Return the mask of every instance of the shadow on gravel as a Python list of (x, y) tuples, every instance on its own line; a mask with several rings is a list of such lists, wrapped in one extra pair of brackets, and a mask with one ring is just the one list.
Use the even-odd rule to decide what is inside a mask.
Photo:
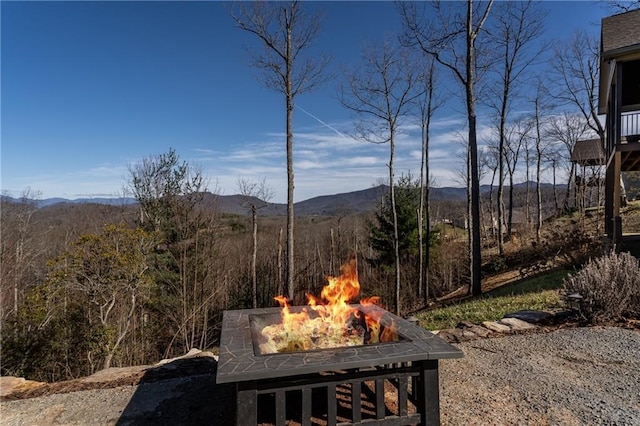
[(146, 371), (139, 384), (135, 393), (121, 414), (120, 418), (116, 424), (120, 426), (129, 425), (232, 425), (235, 417), (234, 385), (217, 385), (215, 380), (217, 363), (213, 358), (205, 357), (194, 357), (196, 358), (181, 359)]

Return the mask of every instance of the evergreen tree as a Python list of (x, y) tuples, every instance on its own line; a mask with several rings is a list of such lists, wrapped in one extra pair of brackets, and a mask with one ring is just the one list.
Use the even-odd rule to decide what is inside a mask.
[[(401, 264), (405, 265), (416, 260), (419, 253), (419, 239), (417, 215), (420, 207), (420, 188), (419, 181), (414, 181), (410, 173), (409, 175), (398, 178), (396, 190), (396, 205), (398, 220), (399, 248)], [(393, 221), (391, 201), (388, 195), (385, 202), (376, 214), (375, 223), (370, 224), (370, 244), (378, 254), (373, 261), (382, 266), (394, 267)]]

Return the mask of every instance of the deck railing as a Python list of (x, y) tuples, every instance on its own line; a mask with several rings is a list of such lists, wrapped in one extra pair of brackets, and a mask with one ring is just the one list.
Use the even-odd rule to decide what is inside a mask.
[(620, 117), (620, 124), (619, 139), (617, 139), (615, 135), (616, 133), (614, 128), (612, 133), (607, 132), (607, 138), (605, 142), (606, 157), (609, 158), (615, 148), (616, 144), (622, 144), (638, 142), (640, 133), (640, 112), (634, 111), (635, 112), (622, 113)]
[(640, 112), (634, 112), (630, 113), (623, 113), (621, 116), (621, 136), (640, 135)]

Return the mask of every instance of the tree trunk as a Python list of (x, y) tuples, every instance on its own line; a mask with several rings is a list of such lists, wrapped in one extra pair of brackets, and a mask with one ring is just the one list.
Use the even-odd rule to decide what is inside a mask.
[[(494, 206), (495, 204), (493, 198), (493, 194), (494, 194), (493, 190), (494, 186), (497, 168), (494, 167), (490, 184), (489, 199), (489, 212), (491, 224), (491, 235), (492, 237), (496, 236), (496, 219)], [(497, 243), (497, 237), (496, 240)]]
[(329, 274), (334, 275), (336, 271), (335, 270), (335, 245), (334, 230), (332, 227), (330, 230), (331, 247), (330, 245), (330, 253)]
[(428, 290), (424, 284), (424, 278), (425, 270), (424, 265), (425, 261), (424, 256), (424, 233), (423, 220), (424, 216), (426, 191), (425, 186), (426, 149), (425, 142), (425, 131), (424, 114), (421, 121), (421, 136), (422, 142), (421, 157), (420, 180), (420, 201), (417, 213), (418, 236), (419, 262), (418, 293), (418, 297), (422, 299), (425, 307), (427, 306), (428, 300), (428, 296), (424, 293)]
[(111, 363), (113, 358), (113, 353), (108, 353), (105, 357), (103, 364), (103, 369), (107, 369), (111, 367)]
[(467, 59), (466, 70), (467, 78), (466, 91), (469, 132), (469, 162), (470, 182), (471, 186), (470, 190), (471, 206), (470, 231), (471, 237), (470, 264), (472, 295), (480, 295), (482, 291), (481, 286), (481, 256), (480, 211), (479, 177), (478, 170), (478, 154), (476, 132), (476, 121), (474, 89), (475, 75), (475, 46), (474, 48), (476, 34), (473, 30), (473, 2), (469, 1), (467, 7)]
[(509, 176), (509, 181), (510, 185), (509, 192), (509, 205), (507, 225), (507, 234), (509, 241), (512, 236), (513, 214), (513, 207), (514, 185), (514, 171), (510, 171)]
[(293, 302), (295, 297), (294, 278), (295, 269), (294, 266), (294, 181), (293, 158), (293, 132), (292, 125), (293, 111), (292, 62), (293, 58), (292, 54), (291, 36), (292, 30), (289, 17), (289, 21), (286, 25), (286, 34), (287, 38), (286, 47), (286, 107), (287, 111), (286, 120), (286, 128), (287, 138), (286, 142), (287, 162), (287, 274), (287, 292), (289, 300)]
[[(130, 297), (131, 301), (130, 300), (131, 306), (127, 316), (123, 328), (117, 327), (119, 329), (119, 333), (112, 347), (107, 344), (107, 353), (105, 357), (103, 365), (103, 369), (110, 368), (113, 357), (129, 330), (131, 325), (131, 320), (133, 317), (137, 303), (136, 304), (137, 299), (135, 293), (136, 292), (132, 292)], [(107, 324), (106, 320), (101, 322), (105, 328)]]
[(530, 158), (529, 152), (527, 147), (526, 164), (526, 171), (525, 194), (526, 192), (525, 199), (525, 214), (527, 230), (528, 230), (531, 222), (530, 211), (531, 206), (530, 205)]
[(557, 190), (556, 177), (556, 161), (552, 159), (552, 166), (553, 172), (552, 170), (553, 180), (553, 190), (554, 200), (555, 214), (557, 215), (559, 212), (559, 203)]
[(395, 196), (393, 161), (394, 163), (395, 144), (393, 130), (390, 139), (390, 153), (389, 170), (390, 194), (392, 210), (394, 234), (395, 278), (395, 312), (399, 317), (401, 308), (400, 303), (400, 266), (399, 243), (399, 236), (397, 212)]
[[(500, 126), (498, 157), (499, 174), (498, 191), (498, 247), (500, 256), (504, 256), (504, 228), (503, 228), (505, 220), (504, 203), (504, 183), (505, 173), (504, 169), (505, 155), (505, 139), (506, 113), (508, 94), (508, 84), (505, 83), (503, 90), (503, 96), (500, 114)], [(508, 71), (508, 66), (505, 66), (505, 71)]]
[(471, 167), (470, 146), (467, 147), (466, 167), (467, 173), (466, 182), (467, 192), (466, 190), (467, 200), (467, 212), (465, 226), (467, 234), (468, 260), (469, 274), (468, 293), (471, 294), (473, 293), (473, 253), (473, 236), (471, 224), (472, 210), (472, 193), (471, 189), (472, 185), (471, 176)]
[[(419, 288), (423, 288), (422, 295), (424, 307), (428, 306), (429, 300), (429, 285), (430, 229), (430, 201), (429, 154), (430, 125), (431, 117), (434, 112), (433, 98), (434, 90), (434, 73), (435, 71), (433, 59), (429, 67), (429, 73), (427, 85), (428, 90), (426, 112), (426, 116), (422, 115), (422, 141), (421, 166), (421, 194), (420, 205), (419, 220), (420, 274), (420, 279)], [(426, 237), (426, 248), (425, 245), (425, 235)]]
[(319, 31), (322, 16), (317, 14), (307, 18), (301, 11), (299, 2), (293, 1), (288, 3), (270, 2), (251, 2), (251, 6), (246, 6), (249, 2), (237, 2), (240, 10), (240, 16), (235, 16), (232, 10), (232, 17), (242, 30), (248, 31), (259, 38), (266, 53), (254, 56), (253, 66), (266, 72), (265, 82), (267, 87), (285, 95), (286, 111), (287, 204), (286, 281), (286, 297), (295, 304), (296, 290), (294, 283), (295, 274), (294, 235), (294, 181), (293, 158), (293, 130), (292, 126), (294, 99), (297, 94), (309, 91), (329, 78), (324, 72), (329, 62), (320, 52), (315, 51), (306, 58), (302, 52), (310, 48)]
[(571, 189), (572, 183), (575, 183), (574, 179), (573, 179), (575, 171), (575, 163), (572, 162), (569, 174), (569, 179), (567, 183), (567, 186), (563, 203), (563, 210), (568, 211), (570, 207), (569, 205), (571, 193)]
[[(425, 196), (424, 227), (424, 233), (426, 237), (426, 242), (424, 262), (424, 295), (423, 293), (425, 307), (428, 306), (429, 300), (429, 286), (430, 248), (430, 187), (428, 171), (429, 171), (428, 160), (427, 158), (426, 176), (427, 176)], [(428, 148), (428, 141), (427, 146)]]
[[(416, 212), (417, 225), (418, 229), (418, 247), (419, 273), (417, 287), (418, 292), (418, 297), (423, 300), (423, 290), (424, 258), (424, 252), (423, 243), (424, 239), (423, 226), (423, 203), (422, 205), (423, 196), (421, 195), (420, 205)], [(421, 185), (421, 193), (423, 190), (422, 183)]]
[(252, 284), (253, 306), (254, 309), (257, 308), (257, 274), (256, 270), (257, 256), (257, 210), (255, 205), (252, 205), (252, 226), (253, 230), (252, 247), (252, 257), (251, 268)]
[(542, 159), (541, 138), (539, 120), (537, 110), (537, 104), (536, 107), (536, 149), (537, 153), (536, 166), (536, 194), (537, 204), (536, 227), (535, 226), (536, 234), (536, 241), (539, 243), (541, 239), (541, 230), (543, 218), (542, 213), (542, 205), (541, 182), (541, 165)]
[(278, 295), (285, 295), (285, 284), (283, 278), (283, 230), (284, 229), (280, 228), (278, 242), (278, 256), (277, 260), (278, 274)]

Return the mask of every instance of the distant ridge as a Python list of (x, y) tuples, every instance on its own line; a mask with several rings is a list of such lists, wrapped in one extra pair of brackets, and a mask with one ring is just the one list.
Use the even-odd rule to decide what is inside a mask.
[[(294, 203), (294, 213), (298, 216), (332, 216), (365, 213), (377, 210), (389, 190), (387, 185), (381, 185), (367, 189), (331, 195), (325, 195)], [(221, 195), (206, 193), (203, 202), (205, 206), (215, 209), (224, 214), (245, 215), (249, 214), (252, 203), (259, 207), (259, 216), (286, 216), (286, 204), (280, 203), (266, 203), (254, 197), (246, 197), (238, 194), (234, 195)], [(115, 206), (129, 206), (137, 204), (136, 199), (129, 197), (120, 197), (114, 198), (98, 197), (96, 198), (82, 198), (71, 200), (63, 198), (49, 198), (35, 201), (38, 208), (44, 208), (60, 204), (101, 204)], [(464, 201), (466, 197), (466, 189), (454, 187), (430, 188), (430, 197), (434, 200)], [(481, 194), (487, 194), (490, 190), (490, 185), (481, 185)], [(526, 183), (521, 183), (513, 186), (520, 190), (525, 188)], [(14, 202), (19, 202), (16, 198), (2, 196), (3, 201), (7, 199)], [(553, 184), (543, 183), (543, 188), (551, 188)], [(529, 182), (531, 190), (535, 190), (535, 182)], [(559, 190), (566, 185), (558, 185)], [(497, 192), (497, 186), (492, 187)]]
[[(132, 205), (137, 203), (136, 199), (129, 197), (120, 197), (110, 198), (104, 197), (69, 199), (57, 197), (53, 198), (30, 200), (35, 202), (37, 208), (43, 208), (58, 204), (99, 204), (116, 206), (127, 205)], [(3, 202), (6, 199), (12, 202), (20, 202), (21, 198), (15, 198), (3, 195), (1, 198)]]

